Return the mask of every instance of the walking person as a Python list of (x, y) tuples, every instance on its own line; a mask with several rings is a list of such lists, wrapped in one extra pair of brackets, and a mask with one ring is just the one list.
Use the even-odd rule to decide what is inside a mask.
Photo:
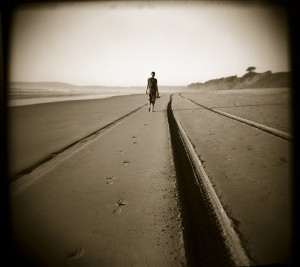
[(156, 99), (159, 98), (158, 86), (157, 85), (157, 79), (153, 77), (155, 77), (155, 72), (151, 72), (151, 77), (149, 78), (148, 79), (146, 94), (148, 94), (148, 109), (149, 113), (150, 111), (152, 112), (154, 111), (154, 107)]

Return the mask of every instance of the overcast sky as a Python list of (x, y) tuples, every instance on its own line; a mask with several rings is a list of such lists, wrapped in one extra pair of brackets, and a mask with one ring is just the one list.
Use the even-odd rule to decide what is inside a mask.
[(59, 4), (40, 3), (34, 6), (20, 6), (14, 13), (11, 31), (10, 60), (10, 81), (48, 81), (63, 82), (80, 85), (137, 86), (144, 86), (151, 72), (155, 70), (159, 85), (185, 85), (233, 75), (243, 76), (248, 66), (255, 66), (258, 72), (268, 71), (277, 72), (290, 70), (288, 19), (283, 9), (275, 6), (258, 4), (251, 4), (241, 1), (231, 3), (194, 1), (154, 2), (149, 1), (133, 2), (102, 2), (78, 2)]

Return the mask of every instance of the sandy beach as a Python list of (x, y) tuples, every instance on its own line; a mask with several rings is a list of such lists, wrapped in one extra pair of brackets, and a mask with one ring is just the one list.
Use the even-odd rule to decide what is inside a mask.
[(19, 106), (12, 107), (8, 109), (8, 115), (9, 157), (11, 164), (9, 168), (9, 175), (14, 175), (23, 170), (30, 167), (76, 141), (97, 130), (118, 118), (147, 103), (147, 100), (144, 95), (135, 95), (133, 96), (125, 96), (115, 97), (104, 99), (85, 100), (71, 101)]
[[(292, 143), (244, 124), (219, 115), (196, 105), (188, 100), (176, 95), (173, 102), (175, 113), (188, 135), (221, 201), (241, 238), (248, 253), (253, 262), (259, 264), (289, 263), (292, 235), (291, 231), (293, 210), (292, 204)], [(281, 129), (290, 131), (291, 127), (288, 110), (289, 106), (287, 91), (265, 90), (258, 93), (254, 90), (246, 92), (231, 92), (229, 89), (227, 93), (217, 92), (213, 94), (181, 94), (197, 102), (212, 106), (238, 116)]]
[[(61, 102), (13, 107), (9, 108), (10, 165), (9, 172), (13, 182), (11, 186), (11, 219), (12, 231), (16, 245), (16, 253), (45, 266), (194, 266), (185, 237), (187, 230), (183, 226), (182, 200), (178, 197), (179, 186), (168, 121), (167, 109), (170, 99), (174, 115), (186, 132), (239, 238), (252, 266), (266, 264), (289, 264), (291, 260), (292, 218), (292, 142), (212, 112), (196, 104), (203, 104), (264, 125), (292, 134), (290, 103), (290, 93), (286, 88), (234, 90), (175, 94), (171, 97), (167, 94), (157, 101), (154, 112), (148, 112), (146, 95), (123, 96), (104, 99)], [(214, 250), (207, 254), (216, 255)], [(38, 165), (46, 159), (45, 165)]]
[[(12, 225), (20, 251), (27, 250), (36, 257), (37, 263), (41, 263), (45, 266), (122, 266), (178, 266), (185, 263), (184, 249), (179, 208), (176, 190), (176, 179), (171, 155), (165, 109), (169, 98), (162, 98), (157, 105), (155, 113), (151, 113), (145, 108), (101, 135), (59, 163), (49, 171), (38, 178), (32, 183), (26, 178), (12, 190)], [(138, 105), (144, 104), (145, 97), (137, 97)], [(131, 110), (135, 107), (127, 100)], [(117, 103), (125, 102), (121, 97)]]

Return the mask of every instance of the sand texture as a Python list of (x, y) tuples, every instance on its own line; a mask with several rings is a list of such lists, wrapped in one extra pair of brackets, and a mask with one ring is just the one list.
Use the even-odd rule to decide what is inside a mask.
[(149, 113), (146, 108), (128, 118), (90, 142), (46, 173), (42, 175), (31, 184), (26, 178), (12, 190), (12, 226), (20, 249), (26, 249), (33, 255), (38, 255), (37, 259), (45, 266), (178, 266), (185, 263), (185, 258), (179, 209), (176, 188), (176, 180), (170, 148), (166, 114), (165, 113), (168, 98), (163, 98), (158, 102), (155, 113)]
[[(250, 259), (256, 264), (289, 263), (292, 235), (292, 178), (291, 174), (292, 162), (292, 143), (278, 137), (202, 108), (184, 98), (177, 95), (173, 99), (173, 107), (176, 116), (186, 131), (226, 211), (238, 232)], [(289, 113), (283, 111), (288, 109), (287, 93), (267, 90), (258, 94), (250, 90), (248, 93), (229, 92), (225, 93), (221, 92), (212, 94), (181, 94), (197, 102), (222, 109), (229, 113), (261, 123), (268, 122), (269, 126), (277, 127), (284, 130), (291, 130)], [(250, 112), (248, 106), (256, 102), (258, 109), (254, 106)], [(278, 115), (285, 120), (278, 121), (274, 118)], [(271, 113), (269, 106), (275, 103)], [(262, 112), (265, 108), (266, 112)]]
[[(219, 257), (220, 251), (214, 251), (214, 239), (207, 243), (198, 239), (200, 246), (191, 250), (186, 240), (193, 237), (192, 227), (184, 230), (183, 218), (189, 211), (189, 205), (183, 208), (179, 194), (180, 186), (191, 171), (181, 170), (180, 182), (178, 175), (178, 162), (174, 159), (173, 136), (170, 132), (167, 110), (168, 103), (187, 135), (225, 211), (231, 222), (252, 265), (275, 264), (288, 264), (291, 260), (292, 220), (292, 142), (203, 108), (198, 103), (292, 134), (290, 103), (290, 92), (285, 88), (218, 91), (165, 95), (157, 101), (154, 112), (148, 112), (146, 95), (123, 96), (106, 99), (63, 102), (13, 107), (9, 108), (10, 152), (10, 173), (12, 180), (10, 197), (11, 205), (11, 224), (18, 257), (25, 256), (43, 266), (189, 266), (191, 253), (204, 257), (206, 249), (215, 257)], [(43, 165), (37, 165), (45, 158), (49, 160)], [(190, 211), (197, 209), (197, 205), (190, 205)], [(30, 169), (26, 174), (21, 172)]]
[(9, 175), (12, 176), (29, 167), (33, 166), (42, 160), (59, 151), (89, 134), (97, 130), (120, 117), (147, 103), (147, 101), (144, 95), (136, 95), (134, 96), (120, 96), (117, 101), (113, 98), (93, 100), (60, 102), (12, 107), (8, 109), (9, 162), (13, 163), (9, 167)]

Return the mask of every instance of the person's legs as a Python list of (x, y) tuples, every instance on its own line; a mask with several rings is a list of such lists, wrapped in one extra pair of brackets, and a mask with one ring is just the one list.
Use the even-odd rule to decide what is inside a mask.
[(153, 111), (153, 103), (151, 101), (150, 110), (152, 113)]
[(151, 97), (151, 103), (150, 101), (151, 105), (151, 110), (153, 113), (154, 109), (155, 101), (156, 98), (153, 94)]
[(154, 112), (154, 109), (155, 101), (152, 101), (152, 112)]
[(152, 113), (154, 108), (155, 97), (153, 95), (149, 95), (149, 96), (148, 108), (149, 112), (151, 111)]
[(148, 111), (150, 112), (152, 109), (153, 95), (151, 94), (149, 94), (148, 105)]

